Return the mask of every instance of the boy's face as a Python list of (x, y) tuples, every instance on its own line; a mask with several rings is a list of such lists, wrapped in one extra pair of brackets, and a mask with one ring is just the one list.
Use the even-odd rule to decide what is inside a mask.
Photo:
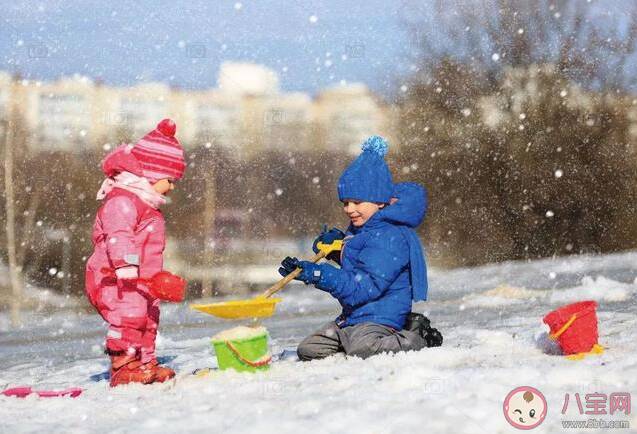
[(382, 209), (386, 205), (370, 202), (366, 202), (347, 199), (343, 201), (343, 210), (348, 216), (353, 226), (359, 227), (364, 225), (378, 210)]
[(174, 182), (170, 179), (162, 179), (153, 184), (153, 186), (154, 190), (163, 195), (165, 195), (170, 191), (174, 189)]

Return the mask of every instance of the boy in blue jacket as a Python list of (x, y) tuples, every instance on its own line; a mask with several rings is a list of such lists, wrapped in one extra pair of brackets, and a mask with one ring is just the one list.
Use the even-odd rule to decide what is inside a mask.
[(412, 301), (425, 300), (427, 292), (426, 266), (420, 242), (414, 229), (423, 221), (426, 212), (427, 202), (425, 189), (416, 183), (393, 184), (391, 174), (384, 159), (388, 146), (386, 140), (373, 135), (362, 146), (363, 151), (340, 176), (338, 187), (339, 197), (350, 220), (350, 224), (346, 234), (335, 228), (320, 235), (314, 242), (314, 251), (318, 242), (329, 244), (338, 239), (344, 240), (340, 257), (327, 256), (340, 264), (340, 269), (327, 263), (316, 264), (288, 257), (281, 264), (280, 273), (285, 276), (300, 267), (303, 271), (295, 278), (330, 293), (342, 305), (342, 312), (336, 320), (330, 322), (302, 341), (297, 350), (300, 360), (308, 360), (326, 357), (338, 352), (365, 358), (379, 353), (418, 350), (426, 346), (439, 346), (442, 342), (442, 334), (429, 326), (429, 320), (422, 315), (411, 312)]

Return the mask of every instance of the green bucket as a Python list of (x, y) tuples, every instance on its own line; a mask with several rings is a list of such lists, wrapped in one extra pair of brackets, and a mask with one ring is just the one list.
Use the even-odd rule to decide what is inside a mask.
[(254, 372), (268, 370), (270, 366), (271, 357), (268, 347), (268, 335), (265, 331), (263, 334), (243, 339), (219, 340), (212, 339), (212, 342), (217, 359), (219, 369), (224, 370), (230, 368), (234, 369), (240, 372)]

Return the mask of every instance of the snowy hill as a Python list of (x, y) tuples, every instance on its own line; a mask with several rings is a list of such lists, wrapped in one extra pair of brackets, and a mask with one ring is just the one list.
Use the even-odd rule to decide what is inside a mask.
[[(514, 432), (503, 416), (503, 399), (511, 389), (528, 384), (542, 391), (548, 402), (548, 417), (534, 432), (561, 432), (563, 420), (586, 420), (592, 416), (578, 414), (573, 394), (635, 392), (637, 383), (637, 307), (635, 301), (637, 252), (612, 255), (573, 257), (527, 262), (513, 262), (453, 270), (433, 270), (430, 277), (430, 300), (414, 307), (429, 316), (446, 338), (443, 347), (394, 355), (380, 355), (366, 360), (338, 357), (306, 363), (289, 360), (274, 363), (270, 371), (253, 375), (219, 371), (201, 379), (187, 374), (196, 368), (216, 366), (208, 338), (233, 324), (191, 311), (185, 306), (163, 306), (159, 354), (177, 356), (169, 365), (179, 371), (177, 385), (127, 386), (111, 390), (105, 381), (93, 382), (89, 377), (108, 368), (102, 347), (105, 328), (97, 314), (61, 312), (57, 314), (29, 313), (23, 328), (9, 332), (5, 312), (0, 315), (0, 388), (28, 384), (44, 388), (84, 387), (85, 393), (76, 399), (0, 398), (0, 419), (4, 432), (135, 432), (203, 432), (292, 433), (305, 429), (313, 432), (388, 433), (428, 432), (487, 433)], [(575, 362), (550, 353), (542, 317), (557, 306), (583, 299), (597, 299), (601, 343), (606, 353)], [(304, 336), (337, 314), (337, 304), (325, 293), (298, 284), (283, 291), (277, 315), (263, 323), (271, 333), (274, 354), (293, 348)], [(636, 417), (617, 414), (591, 417), (627, 421), (637, 427)], [(571, 403), (565, 416), (561, 411), (566, 393), (571, 395)]]

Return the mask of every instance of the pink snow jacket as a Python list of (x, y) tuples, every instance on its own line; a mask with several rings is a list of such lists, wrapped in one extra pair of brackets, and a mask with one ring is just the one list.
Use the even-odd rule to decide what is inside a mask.
[[(92, 236), (94, 251), (87, 262), (86, 289), (89, 294), (94, 292), (104, 285), (114, 285), (112, 273), (115, 269), (132, 265), (138, 266), (139, 278), (150, 278), (163, 269), (163, 253), (165, 246), (165, 221), (161, 211), (148, 205), (133, 193), (119, 188), (114, 188), (106, 197), (96, 216)], [(112, 271), (104, 272), (104, 268)]]

